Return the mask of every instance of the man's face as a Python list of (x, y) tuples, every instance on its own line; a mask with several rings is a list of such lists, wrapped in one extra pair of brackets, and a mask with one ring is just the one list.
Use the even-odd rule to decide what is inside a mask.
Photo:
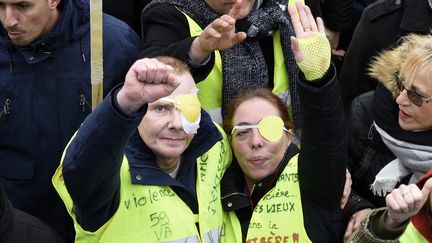
[(54, 27), (59, 15), (57, 7), (59, 0), (0, 0), (0, 20), (9, 37), (14, 45), (22, 47), (27, 46), (32, 42), (38, 38), (49, 33)]
[[(159, 165), (163, 164), (169, 167), (178, 160), (182, 153), (186, 150), (193, 138), (195, 134), (186, 134), (183, 128), (179, 113), (172, 103), (160, 100), (148, 104), (148, 109), (141, 122), (138, 128), (141, 137), (145, 143), (155, 154)], [(176, 76), (177, 79), (180, 79), (181, 83), (171, 95), (167, 97), (173, 99), (181, 95), (190, 93), (192, 89), (196, 88), (195, 82), (189, 72), (184, 73)]]

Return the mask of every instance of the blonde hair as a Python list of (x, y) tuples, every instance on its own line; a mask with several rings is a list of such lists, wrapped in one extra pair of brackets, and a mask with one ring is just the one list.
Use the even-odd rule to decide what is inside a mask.
[(426, 76), (431, 82), (431, 88), (432, 86), (432, 34), (425, 35), (411, 34), (401, 38), (397, 47), (385, 50), (375, 57), (374, 57), (369, 69), (369, 75), (377, 80), (390, 90), (395, 98), (399, 95), (399, 91), (397, 88), (395, 79), (397, 74), (404, 81), (405, 85), (410, 86), (420, 72), (427, 71)]
[(412, 41), (414, 41), (416, 46), (414, 48), (408, 55), (404, 62), (403, 61), (401, 65), (400, 74), (401, 78), (405, 81), (406, 85), (410, 86), (420, 72), (425, 72), (428, 81), (432, 84), (432, 35), (421, 36), (417, 35), (412, 35)]

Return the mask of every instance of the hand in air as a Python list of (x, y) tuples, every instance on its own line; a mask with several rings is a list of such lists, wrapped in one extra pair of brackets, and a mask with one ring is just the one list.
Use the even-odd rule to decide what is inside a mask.
[(118, 93), (117, 96), (117, 101), (121, 109), (127, 113), (132, 114), (140, 109), (144, 104), (153, 102), (163, 97), (170, 95), (179, 85), (179, 80), (176, 79), (174, 73), (174, 69), (170, 66), (163, 63), (155, 59), (144, 58), (137, 61), (131, 67), (126, 75), (125, 83)]

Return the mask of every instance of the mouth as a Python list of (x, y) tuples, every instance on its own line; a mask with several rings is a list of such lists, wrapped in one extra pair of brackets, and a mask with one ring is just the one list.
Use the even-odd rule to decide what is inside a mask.
[(175, 138), (169, 137), (165, 137), (161, 139), (167, 143), (172, 144), (176, 144), (181, 143), (186, 139), (182, 138)]
[(260, 166), (264, 164), (265, 164), (268, 159), (266, 157), (260, 156), (254, 156), (250, 158), (249, 157), (248, 162), (251, 164), (255, 166)]
[(19, 39), (22, 33), (20, 32), (8, 32), (8, 35), (11, 40), (15, 40)]
[(399, 114), (399, 118), (403, 120), (408, 119), (411, 117), (411, 116), (406, 113), (401, 109), (400, 108)]

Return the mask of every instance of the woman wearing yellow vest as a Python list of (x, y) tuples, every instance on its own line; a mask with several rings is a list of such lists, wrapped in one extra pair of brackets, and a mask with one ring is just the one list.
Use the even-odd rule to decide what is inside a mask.
[(127, 74), (123, 86), (115, 88), (102, 103), (85, 121), (66, 149), (62, 163), (57, 170), (53, 178), (53, 183), (74, 220), (76, 233), (76, 242), (132, 242), (219, 242), (222, 234), (223, 216), (220, 195), (220, 180), (231, 159), (231, 151), (224, 132), (212, 122), (208, 114), (202, 110), (196, 94), (196, 86), (186, 64), (171, 57), (159, 57), (155, 59), (142, 59), (135, 62)]
[(432, 170), (431, 170), (415, 184), (403, 185), (396, 189), (386, 196), (386, 203), (387, 207), (378, 209), (372, 211), (361, 225), (359, 229), (355, 231), (348, 242), (357, 243), (381, 243), (379, 242), (395, 243), (399, 242), (404, 243), (421, 243), (432, 242), (432, 175)]
[[(324, 34), (324, 26), (320, 19), (315, 22), (307, 7), (297, 3), (297, 11), (292, 7), (288, 8), (297, 37), (292, 37), (293, 49), (297, 62), (304, 75), (300, 74), (298, 90), (302, 112), (303, 131), (300, 149), (292, 143), (292, 124), (282, 101), (268, 89), (251, 89), (238, 97), (230, 104), (224, 126), (225, 130), (230, 136), (230, 141), (235, 159), (222, 179), (222, 205), (229, 213), (225, 220), (223, 242), (245, 242), (249, 243), (270, 242), (286, 242), (301, 243), (308, 242), (333, 243), (342, 242), (344, 230), (343, 216), (340, 207), (340, 201), (345, 183), (346, 139), (346, 127), (338, 85), (334, 68), (329, 61), (318, 57), (320, 53), (330, 53), (330, 45)], [(312, 43), (315, 48), (309, 49), (305, 46)], [(324, 65), (325, 69), (321, 70), (319, 65)]]

